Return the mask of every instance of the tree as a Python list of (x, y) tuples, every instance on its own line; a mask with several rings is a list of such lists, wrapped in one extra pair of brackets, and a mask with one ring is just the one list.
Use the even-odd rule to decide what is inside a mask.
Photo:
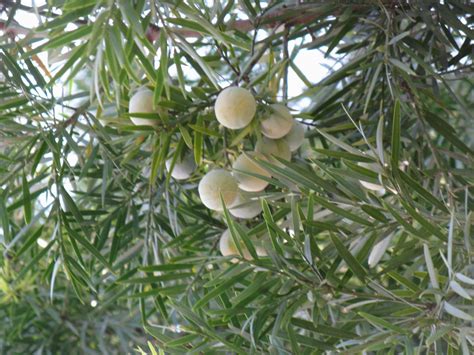
[[(257, 353), (468, 353), (474, 343), (472, 219), (473, 197), (473, 72), (474, 6), (463, 1), (240, 1), (50, 0), (46, 4), (3, 1), (0, 7), (0, 238), (1, 242), (0, 303), (0, 347), (3, 353), (128, 353), (132, 352)], [(258, 167), (258, 174), (231, 167), (238, 157), (263, 142), (260, 123), (276, 109), (271, 104), (286, 105), (305, 132), (306, 141), (289, 159), (269, 155), (245, 154), (243, 163)], [(198, 184), (214, 168), (269, 183), (264, 191), (244, 193), (241, 201), (251, 200), (259, 215), (249, 219), (237, 218), (227, 195), (221, 212), (207, 209), (199, 197)], [(227, 129), (218, 122), (214, 108), (217, 95), (228, 86), (246, 88), (257, 101), (255, 118), (242, 129)], [(152, 113), (133, 115), (128, 111), (132, 95), (148, 88)], [(329, 68), (321, 82), (310, 81), (322, 53)], [(170, 172), (187, 158), (186, 179), (175, 179)], [(225, 231), (229, 253), (220, 254), (219, 244)], [(313, 55), (310, 64), (298, 65), (299, 54)], [(299, 79), (301, 94), (288, 90)], [(32, 16), (40, 20), (37, 27), (28, 25)]]

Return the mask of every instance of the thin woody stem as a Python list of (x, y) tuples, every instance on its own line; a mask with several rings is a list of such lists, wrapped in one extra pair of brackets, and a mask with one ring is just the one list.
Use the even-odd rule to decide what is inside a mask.
[(283, 97), (283, 101), (287, 103), (288, 97), (288, 79), (289, 59), (288, 42), (289, 28), (285, 26), (283, 41), (283, 57), (284, 63), (283, 84), (282, 91)]

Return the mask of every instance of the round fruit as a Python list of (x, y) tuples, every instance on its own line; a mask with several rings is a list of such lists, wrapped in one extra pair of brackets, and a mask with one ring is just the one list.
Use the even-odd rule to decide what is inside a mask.
[[(196, 165), (193, 156), (190, 154), (186, 154), (182, 160), (176, 162), (171, 173), (172, 177), (177, 180), (181, 180), (188, 179), (196, 168)], [(168, 159), (166, 162), (166, 168), (169, 172), (170, 170), (172, 159)]]
[(233, 176), (230, 173), (223, 169), (216, 169), (207, 173), (201, 180), (199, 184), (198, 189), (201, 200), (205, 206), (212, 210), (221, 211), (223, 210), (221, 199), (221, 195), (226, 206), (231, 206), (236, 200), (238, 192), (238, 187), (237, 182)]
[(289, 133), (283, 138), (287, 143), (290, 149), (291, 152), (295, 151), (303, 144), (304, 140), (305, 130), (303, 124), (300, 123), (296, 121), (294, 121), (294, 123)]
[(231, 129), (240, 129), (248, 125), (253, 118), (256, 112), (256, 102), (252, 94), (246, 89), (238, 87), (229, 87), (221, 91), (216, 100), (215, 105), (215, 114), (218, 121), (225, 127)]
[(224, 231), (220, 238), (219, 244), (219, 248), (222, 255), (225, 256), (239, 255), (238, 251), (232, 238), (231, 233), (229, 229), (225, 230), (227, 231)]
[(257, 246), (255, 249), (258, 256), (260, 257), (264, 257), (268, 256), (267, 250), (260, 246)]
[(246, 219), (250, 219), (255, 217), (262, 212), (262, 208), (259, 200), (251, 200), (245, 195), (240, 192), (233, 206), (229, 211), (232, 215), (238, 218)]
[(265, 238), (269, 239), (269, 237), (267, 233), (259, 239), (254, 239), (253, 241), (255, 249), (256, 252), (259, 257), (264, 257), (269, 255), (263, 245), (263, 239)]
[(268, 184), (268, 182), (253, 176), (248, 175), (238, 171), (241, 171), (243, 171), (260, 175), (270, 177), (270, 174), (256, 163), (249, 158), (249, 156), (254, 157), (259, 155), (255, 153), (249, 152), (244, 154), (242, 154), (236, 159), (232, 166), (234, 170), (240, 170), (234, 171), (233, 175), (237, 180), (240, 188), (245, 191), (256, 192), (264, 190)]
[(146, 114), (157, 113), (158, 110), (153, 110), (153, 92), (148, 89), (142, 89), (134, 94), (130, 99), (129, 104), (129, 113), (131, 114), (130, 118), (132, 122), (136, 125), (148, 125), (152, 126), (156, 125), (160, 122), (155, 119), (141, 118), (132, 116), (133, 113), (144, 113)]
[[(239, 252), (235, 244), (229, 229), (223, 232), (219, 241), (219, 247), (220, 251), (223, 256), (240, 256)], [(247, 249), (243, 246), (242, 248), (243, 256), (246, 260), (251, 260), (251, 256)], [(238, 262), (238, 258), (233, 258), (230, 262), (234, 263)]]
[(308, 139), (305, 139), (302, 144), (300, 148), (300, 154), (302, 158), (307, 159), (316, 159), (317, 157), (313, 147), (310, 144)]
[(294, 120), (289, 110), (285, 106), (278, 104), (274, 104), (269, 107), (271, 112), (266, 118), (261, 121), (261, 131), (263, 135), (269, 138), (273, 139), (277, 139), (281, 138), (290, 132), (293, 125)]
[(286, 141), (282, 140), (274, 140), (264, 137), (264, 138), (256, 143), (255, 151), (263, 154), (266, 156), (270, 157), (272, 162), (277, 165), (282, 166), (279, 162), (271, 157), (278, 157), (284, 160), (290, 161), (291, 157), (291, 152), (289, 147)]

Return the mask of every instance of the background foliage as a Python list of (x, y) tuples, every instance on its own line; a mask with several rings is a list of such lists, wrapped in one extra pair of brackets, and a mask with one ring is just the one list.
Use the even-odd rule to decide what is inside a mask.
[[(468, 353), (474, 343), (474, 276), (472, 240), (473, 180), (473, 73), (474, 7), (463, 1), (270, 2), (264, 1), (176, 1), (50, 0), (43, 6), (29, 6), (13, 0), (0, 3), (0, 78), (0, 347), (3, 353), (114, 353), (162, 351), (172, 353), (319, 353), (335, 351), (345, 353)], [(218, 91), (232, 83), (251, 88), (260, 103), (286, 101), (298, 119), (308, 125), (306, 148), (283, 167), (264, 164), (273, 174), (271, 187), (262, 193), (263, 215), (248, 222), (207, 211), (197, 197), (197, 184), (204, 173), (214, 166), (228, 166), (241, 148), (252, 149), (258, 134), (254, 124), (240, 132), (220, 128), (211, 109)], [(155, 103), (169, 111), (156, 130), (132, 126), (127, 116), (129, 95), (144, 84), (153, 90)], [(228, 225), (236, 239), (260, 238), (270, 256), (232, 264), (215, 249), (220, 236)], [(165, 174), (164, 161), (191, 149), (199, 168), (188, 182), (178, 183)], [(304, 49), (323, 53), (333, 65), (324, 79), (316, 84), (305, 78), (315, 67), (295, 65), (296, 55)], [(288, 70), (299, 76), (304, 89), (300, 95), (288, 97)], [(42, 23), (32, 30), (18, 20), (20, 12), (38, 16)], [(383, 185), (383, 191), (366, 188), (368, 183)]]

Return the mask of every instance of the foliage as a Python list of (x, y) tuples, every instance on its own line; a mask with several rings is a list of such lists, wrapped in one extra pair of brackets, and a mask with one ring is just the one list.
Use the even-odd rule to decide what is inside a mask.
[[(67, 353), (74, 349), (82, 353), (168, 352), (173, 353), (317, 353), (336, 351), (346, 353), (468, 353), (474, 342), (472, 219), (473, 199), (473, 74), (474, 7), (463, 1), (272, 2), (260, 1), (177, 1), (49, 0), (47, 5), (31, 7), (12, 1), (1, 4), (0, 77), (0, 318), (0, 349), (5, 353)], [(213, 166), (228, 167), (243, 149), (252, 150), (258, 137), (257, 120), (240, 132), (223, 129), (214, 117), (213, 105), (218, 92), (232, 83), (251, 88), (259, 103), (287, 102), (297, 119), (311, 127), (306, 133), (309, 142), (291, 162), (282, 161), (283, 166), (260, 161), (272, 174), (270, 187), (261, 194), (263, 215), (247, 222), (207, 210), (198, 199), (197, 183)], [(167, 111), (156, 129), (131, 125), (127, 112), (129, 98), (136, 89), (145, 85), (154, 91), (154, 103)], [(228, 225), (234, 238), (246, 244), (255, 258), (234, 263), (217, 252), (219, 237)], [(177, 182), (166, 173), (165, 161), (192, 149), (198, 169), (188, 181)], [(313, 84), (307, 77), (317, 66), (297, 66), (296, 57), (302, 52), (323, 53), (331, 67), (322, 81)], [(297, 74), (303, 85), (303, 93), (288, 97), (288, 72)], [(18, 20), (21, 12), (38, 15), (42, 23), (32, 31)], [(249, 239), (259, 238), (269, 257), (257, 257)]]

